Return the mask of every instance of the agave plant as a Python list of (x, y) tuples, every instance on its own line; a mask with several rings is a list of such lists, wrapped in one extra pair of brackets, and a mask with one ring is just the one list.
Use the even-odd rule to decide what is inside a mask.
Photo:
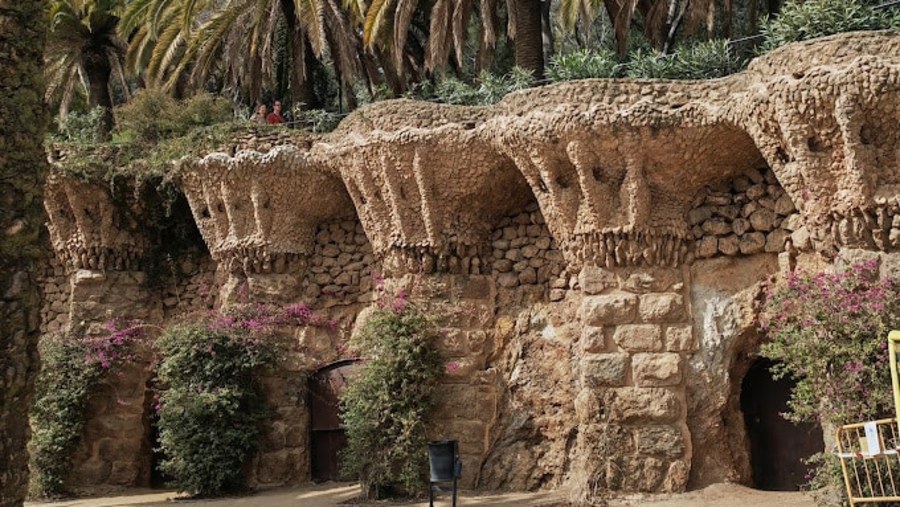
[(117, 34), (117, 27), (124, 4), (123, 0), (52, 0), (51, 5), (47, 46), (46, 51), (47, 98), (49, 102), (58, 102), (61, 117), (65, 116), (74, 97), (80, 91), (86, 95), (91, 106), (103, 108), (100, 130), (102, 137), (107, 138), (113, 127), (111, 80), (115, 78), (121, 81), (126, 95), (128, 90), (122, 63), (126, 46), (124, 42)]

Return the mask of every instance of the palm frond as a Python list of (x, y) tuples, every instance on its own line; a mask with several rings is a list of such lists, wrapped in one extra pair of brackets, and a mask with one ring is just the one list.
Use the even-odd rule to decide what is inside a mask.
[(405, 48), (410, 25), (419, 0), (397, 0), (396, 12), (395, 14), (393, 44), (393, 55), (395, 64), (398, 68), (402, 68)]
[(368, 9), (364, 23), (363, 30), (363, 40), (365, 47), (370, 49), (374, 47), (375, 42), (380, 34), (384, 31), (388, 12), (393, 4), (393, 0), (373, 0)]

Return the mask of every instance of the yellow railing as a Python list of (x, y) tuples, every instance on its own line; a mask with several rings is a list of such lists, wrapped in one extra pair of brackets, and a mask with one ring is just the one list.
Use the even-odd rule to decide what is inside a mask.
[(897, 364), (897, 352), (900, 347), (900, 331), (892, 331), (888, 337), (888, 349), (896, 417), (869, 422), (844, 425), (837, 430), (836, 436), (837, 456), (840, 461), (848, 497), (851, 507), (864, 503), (877, 503), (900, 502), (900, 492), (897, 487), (900, 483), (900, 428), (897, 423), (900, 419), (900, 376)]

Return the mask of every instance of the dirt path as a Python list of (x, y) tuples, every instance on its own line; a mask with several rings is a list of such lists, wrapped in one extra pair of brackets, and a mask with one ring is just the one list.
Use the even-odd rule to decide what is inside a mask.
[[(359, 493), (356, 484), (329, 484), (263, 491), (250, 496), (209, 500), (181, 500), (176, 493), (155, 491), (135, 491), (115, 497), (89, 498), (58, 502), (28, 502), (25, 507), (117, 507), (121, 506), (166, 507), (180, 506), (191, 507), (333, 507), (352, 500)], [(610, 507), (812, 507), (816, 505), (808, 494), (790, 492), (765, 492), (731, 484), (716, 484), (702, 490), (673, 495), (656, 495), (652, 496), (636, 495), (610, 500)], [(459, 506), (531, 507), (563, 505), (564, 495), (549, 492), (480, 494), (466, 492), (460, 497)], [(427, 507), (427, 502), (402, 504), (382, 502), (377, 502), (368, 505), (399, 507)], [(449, 496), (443, 495), (438, 505), (449, 505)]]

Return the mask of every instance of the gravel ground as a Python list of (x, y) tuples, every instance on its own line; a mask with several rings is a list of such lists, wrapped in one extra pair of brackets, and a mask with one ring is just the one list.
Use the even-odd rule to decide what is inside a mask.
[[(351, 503), (357, 497), (358, 489), (355, 484), (339, 483), (330, 483), (297, 488), (266, 490), (249, 496), (208, 500), (189, 500), (181, 498), (174, 492), (144, 490), (135, 490), (116, 496), (88, 498), (57, 502), (27, 502), (25, 507), (107, 507), (130, 506), (155, 507), (241, 507), (245, 506), (262, 507), (328, 507)], [(810, 495), (793, 492), (766, 492), (732, 484), (716, 484), (701, 490), (671, 495), (633, 495), (609, 500), (609, 507), (801, 507), (816, 507)], [(526, 493), (480, 493), (464, 492), (460, 497), (458, 505), (524, 507), (555, 506), (564, 505), (564, 494), (548, 492)], [(371, 502), (365, 505), (391, 507), (397, 506), (414, 507), (428, 506), (427, 501), (416, 503)], [(436, 505), (450, 505), (449, 495), (442, 495)]]

